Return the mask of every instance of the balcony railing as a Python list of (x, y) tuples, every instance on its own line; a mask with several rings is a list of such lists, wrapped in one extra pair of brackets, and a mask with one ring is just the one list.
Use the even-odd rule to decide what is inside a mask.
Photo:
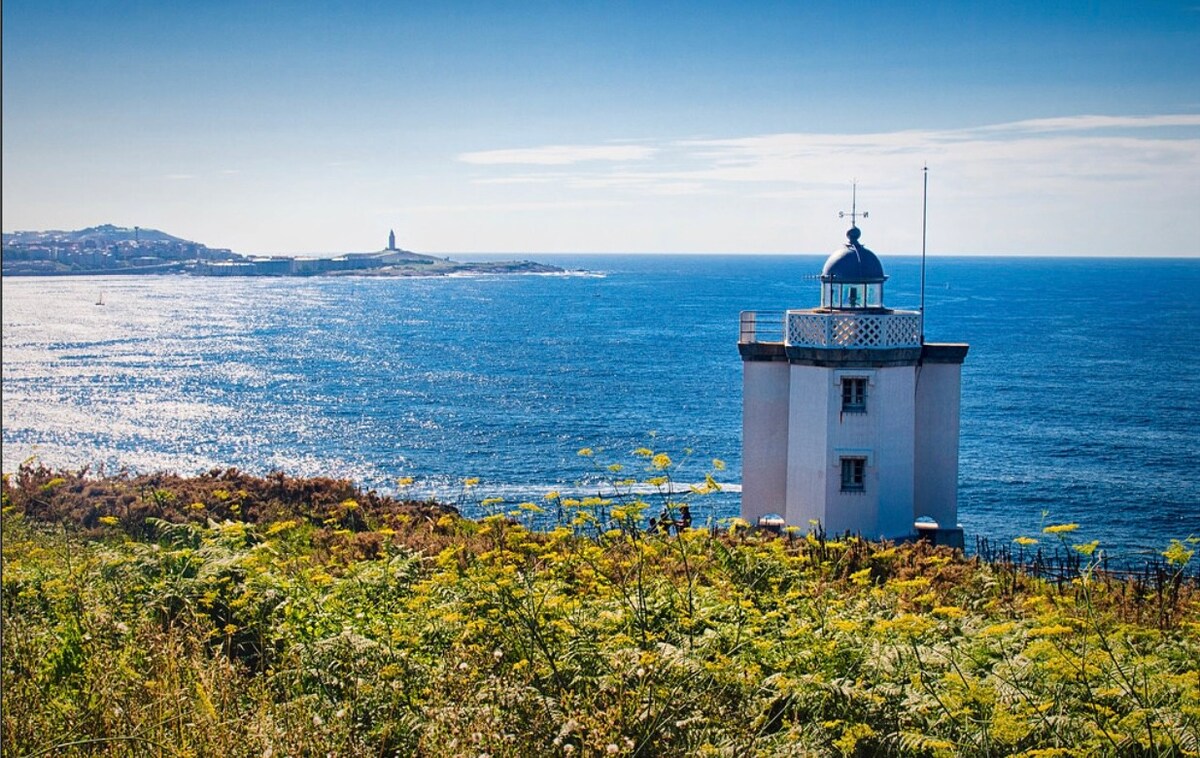
[(739, 343), (745, 344), (760, 343), (783, 343), (785, 316), (784, 311), (742, 311), (740, 319)]
[(915, 311), (892, 311), (884, 313), (816, 312), (809, 310), (798, 310), (785, 312), (759, 312), (749, 311), (741, 313), (740, 343), (781, 342), (790, 347), (842, 349), (872, 349), (917, 348), (921, 346), (921, 314)]

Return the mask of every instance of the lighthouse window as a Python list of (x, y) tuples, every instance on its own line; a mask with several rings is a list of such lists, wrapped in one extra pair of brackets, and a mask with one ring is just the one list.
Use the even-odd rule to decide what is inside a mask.
[(865, 488), (865, 476), (866, 457), (841, 457), (841, 492), (862, 492)]
[(841, 381), (842, 389), (842, 411), (852, 413), (866, 413), (866, 397), (867, 379), (862, 377), (843, 377)]

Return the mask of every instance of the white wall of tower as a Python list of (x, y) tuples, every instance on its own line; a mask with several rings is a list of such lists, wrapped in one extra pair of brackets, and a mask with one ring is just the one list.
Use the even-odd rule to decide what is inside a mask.
[[(871, 538), (894, 538), (912, 535), (915, 518), (929, 515), (944, 527), (954, 528), (957, 520), (957, 486), (961, 366), (957, 362), (865, 368), (836, 368), (778, 361), (745, 361), (743, 381), (743, 450), (742, 517), (751, 522), (773, 512), (783, 516), (787, 523), (805, 529), (818, 520), (829, 533), (855, 532)], [(856, 376), (867, 380), (866, 413), (843, 412), (842, 380)], [(842, 491), (841, 463), (843, 456), (867, 459), (863, 491)]]
[(789, 368), (790, 387), (786, 412), (788, 419), (788, 441), (786, 457), (786, 509), (783, 514), (788, 524), (807, 529), (812, 520), (828, 525), (827, 499), (826, 495), (830, 479), (828, 463), (830, 396), (827, 370), (809, 366), (792, 364)]
[(752, 361), (744, 363), (743, 382), (743, 430), (742, 517), (752, 523), (772, 512), (785, 517), (788, 446), (789, 364), (781, 361)]
[(955, 527), (957, 519), (957, 506), (961, 388), (961, 363), (927, 363), (919, 369), (916, 387), (914, 466), (916, 474), (914, 485), (914, 508), (916, 516), (930, 516), (943, 527)]
[(879, 504), (878, 519), (874, 536), (890, 538), (911, 534), (913, 530), (913, 455), (915, 388), (915, 368), (911, 366), (879, 368), (879, 401), (874, 408), (868, 403), (868, 415), (878, 415), (876, 446), (879, 476), (877, 495)]

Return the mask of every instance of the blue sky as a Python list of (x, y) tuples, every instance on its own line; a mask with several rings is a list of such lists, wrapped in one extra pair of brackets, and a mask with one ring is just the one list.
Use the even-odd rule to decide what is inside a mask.
[(920, 243), (921, 166), (930, 166), (930, 251), (936, 253), (1200, 256), (1200, 10), (1198, 2), (630, 3), (233, 3), (4, 1), (3, 5), (3, 229), (12, 230), (136, 224), (250, 254), (377, 250), (394, 227), (401, 247), (428, 252), (821, 252), (840, 244), (851, 180), (858, 179), (860, 205), (870, 211), (863, 239), (879, 252), (916, 252)]

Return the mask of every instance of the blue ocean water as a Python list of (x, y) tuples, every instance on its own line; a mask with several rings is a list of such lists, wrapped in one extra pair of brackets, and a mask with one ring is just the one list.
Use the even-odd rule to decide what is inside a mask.
[[(712, 458), (725, 460), (727, 491), (700, 501), (699, 520), (737, 515), (740, 471), (741, 364), (736, 347), (739, 311), (812, 307), (821, 256), (536, 256), (586, 274), (429, 278), (229, 279), (178, 277), (5, 278), (3, 282), (3, 469), (10, 472), (31, 455), (55, 466), (195, 473), (214, 467), (348, 477), (367, 487), (393, 493), (397, 477), (414, 476), (416, 493), (472, 504), (487, 496), (537, 501), (550, 489), (591, 494), (599, 488), (597, 463), (636, 463), (630, 451), (643, 445), (688, 461), (678, 474), (682, 481), (702, 481)], [(1079, 522), (1078, 540), (1098, 539), (1113, 554), (1161, 550), (1169, 539), (1200, 535), (1200, 302), (1200, 260), (936, 258), (928, 266), (926, 338), (972, 344), (963, 369), (960, 520), (968, 534), (1003, 540), (1039, 533), (1044, 523)], [(886, 304), (914, 308), (919, 300), (919, 260), (890, 256)], [(464, 477), (479, 477), (479, 487), (463, 492)], [(584, 446), (597, 450), (593, 460), (575, 455)]]

